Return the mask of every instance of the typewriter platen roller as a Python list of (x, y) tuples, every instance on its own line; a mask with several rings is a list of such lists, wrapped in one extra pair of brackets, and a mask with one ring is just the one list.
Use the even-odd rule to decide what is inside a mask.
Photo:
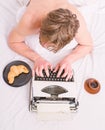
[[(71, 80), (67, 81), (63, 78), (63, 80), (61, 76), (59, 79), (56, 79), (56, 74), (51, 74), (54, 72), (52, 72), (49, 74), (53, 76), (46, 77), (48, 76), (41, 77), (38, 77), (35, 73), (35, 77), (33, 77), (31, 86), (30, 87), (30, 102), (29, 107), (30, 111), (39, 112), (37, 111), (46, 112), (65, 112), (69, 111), (72, 112), (76, 112), (78, 108), (79, 103), (78, 102), (76, 98), (77, 93), (76, 92), (76, 87), (74, 79), (74, 77), (71, 78)], [(47, 81), (46, 79), (47, 78)]]

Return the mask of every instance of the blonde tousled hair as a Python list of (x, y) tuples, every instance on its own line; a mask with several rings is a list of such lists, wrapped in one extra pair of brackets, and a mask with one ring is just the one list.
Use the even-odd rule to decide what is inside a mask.
[(53, 43), (56, 49), (56, 51), (62, 48), (72, 40), (75, 36), (79, 27), (79, 22), (76, 15), (71, 12), (71, 11), (67, 9), (60, 8), (55, 10), (54, 10), (48, 13), (46, 17), (42, 20), (40, 31), (40, 39), (46, 39), (46, 42), (51, 43)]

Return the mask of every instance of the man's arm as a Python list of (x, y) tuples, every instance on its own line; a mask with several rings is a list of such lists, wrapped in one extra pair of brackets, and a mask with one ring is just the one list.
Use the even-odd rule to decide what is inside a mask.
[(72, 64), (76, 61), (90, 53), (92, 50), (92, 46), (90, 45), (82, 45), (78, 44), (76, 48), (73, 50), (72, 51), (70, 54), (65, 57), (65, 61), (66, 60), (70, 62), (70, 64)]
[(21, 55), (29, 59), (34, 62), (35, 62), (35, 60), (40, 56), (28, 46), (26, 45), (24, 40), (24, 36), (22, 36), (22, 35), (18, 33), (16, 29), (13, 29), (10, 33), (8, 39), (8, 44), (11, 49)]
[[(27, 17), (27, 15), (23, 16), (23, 17), (19, 23), (10, 33), (8, 37), (8, 44), (10, 48), (19, 54), (29, 59), (34, 62), (34, 68), (33, 68), (37, 74), (37, 75), (42, 76), (43, 76), (42, 70), (45, 69), (47, 75), (49, 75), (48, 67), (49, 69), (49, 67), (52, 68), (52, 67), (51, 63), (50, 63), (39, 55), (38, 53), (33, 50), (28, 46), (25, 43), (25, 37), (29, 35), (37, 33), (40, 22), (32, 24), (33, 22), (30, 18), (31, 18), (30, 14), (31, 15), (30, 13)], [(29, 19), (28, 17), (29, 16)], [(33, 17), (32, 18), (33, 20)], [(36, 28), (38, 29), (35, 29)]]
[(80, 12), (74, 7), (72, 7), (73, 9), (73, 14), (74, 12), (77, 16), (78, 21), (79, 19), (80, 26), (77, 33), (75, 37), (75, 41), (76, 40), (78, 44), (77, 47), (72, 50), (72, 51), (66, 58), (70, 60), (71, 62), (72, 63), (79, 59), (83, 57), (92, 51), (93, 47), (93, 41), (91, 36), (89, 32), (84, 18)]
[(71, 67), (74, 62), (85, 56), (91, 52), (93, 48), (93, 43), (92, 38), (89, 32), (88, 31), (87, 26), (83, 17), (80, 13), (74, 6), (70, 5), (69, 8), (73, 13), (77, 15), (77, 19), (79, 20), (80, 26), (77, 33), (75, 37), (75, 41), (76, 40), (78, 44), (72, 51), (73, 52), (69, 52), (71, 53), (69, 54), (62, 60), (58, 63), (55, 69), (56, 71), (59, 67), (58, 78), (62, 72), (63, 68), (65, 71), (65, 72), (63, 76), (67, 76), (66, 80), (67, 78), (67, 81), (70, 77), (71, 79), (71, 77), (73, 73), (72, 74), (72, 69)]
[(25, 37), (36, 32), (35, 31), (33, 28), (31, 22), (32, 24), (32, 19), (30, 18), (32, 18), (31, 14), (29, 15), (30, 14), (25, 14), (20, 21), (16, 26), (16, 27), (13, 28), (8, 37), (8, 44), (11, 49), (21, 55), (26, 57), (31, 60), (34, 61), (39, 57), (39, 55), (25, 44)]

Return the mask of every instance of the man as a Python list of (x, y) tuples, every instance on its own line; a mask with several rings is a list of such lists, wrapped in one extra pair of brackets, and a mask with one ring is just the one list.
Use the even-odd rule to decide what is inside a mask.
[(55, 70), (55, 71), (59, 70), (57, 76), (59, 77), (64, 69), (64, 74), (61, 76), (65, 77), (66, 75), (66, 80), (70, 79), (72, 75), (72, 69), (71, 67), (72, 63), (86, 55), (92, 51), (92, 39), (87, 29), (84, 19), (78, 10), (71, 4), (66, 0), (45, 0), (41, 1), (37, 0), (31, 0), (26, 10), (19, 23), (13, 29), (10, 33), (8, 39), (8, 43), (11, 49), (33, 61), (34, 63), (34, 69), (36, 73), (40, 76), (43, 76), (42, 71), (44, 68), (47, 75), (49, 75), (49, 73), (48, 69), (51, 68), (52, 70), (53, 66), (48, 61), (41, 57), (38, 53), (34, 51), (25, 44), (25, 37), (32, 34), (36, 34), (39, 33), (40, 43), (43, 47), (50, 50), (51, 51), (56, 52), (63, 48), (66, 44), (70, 43), (70, 42), (74, 37), (78, 44), (75, 49), (74, 48), (70, 54), (69, 54), (56, 65)]

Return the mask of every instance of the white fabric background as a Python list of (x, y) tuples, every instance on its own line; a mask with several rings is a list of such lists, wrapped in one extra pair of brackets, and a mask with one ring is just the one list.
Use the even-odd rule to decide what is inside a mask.
[[(9, 48), (7, 44), (7, 39), (8, 33), (16, 23), (16, 16), (17, 10), (21, 7), (17, 1), (13, 0), (7, 0), (3, 1), (0, 1), (0, 17), (1, 15), (0, 22), (0, 130), (33, 130), (37, 129), (42, 130), (66, 130), (64, 129), (71, 130), (78, 130), (76, 129), (83, 130), (105, 130), (105, 124), (104, 126), (105, 116), (105, 100), (104, 102), (105, 96), (105, 68), (104, 70), (105, 62), (104, 58), (105, 56), (105, 21), (105, 1), (103, 0), (98, 0), (93, 4), (79, 7), (79, 9), (84, 16), (86, 20), (88, 27), (89, 30), (93, 38), (94, 44), (94, 49), (92, 53), (88, 55), (84, 58), (78, 61), (73, 65), (75, 73), (75, 77), (78, 87), (78, 93), (81, 89), (80, 94), (79, 101), (80, 103), (78, 112), (73, 119), (74, 120), (58, 121), (59, 120), (51, 121), (40, 121), (36, 119), (37, 115), (34, 113), (30, 113), (28, 109), (29, 101), (29, 83), (26, 85), (22, 87), (18, 88), (14, 88), (7, 85), (4, 81), (2, 77), (2, 73), (5, 66), (10, 62), (14, 60), (22, 60), (26, 61), (32, 68), (32, 62), (25, 58), (17, 54), (10, 49)], [(93, 77), (100, 81), (101, 85), (101, 89), (99, 93), (95, 95), (88, 94), (84, 89), (83, 86), (85, 79), (89, 78)]]

